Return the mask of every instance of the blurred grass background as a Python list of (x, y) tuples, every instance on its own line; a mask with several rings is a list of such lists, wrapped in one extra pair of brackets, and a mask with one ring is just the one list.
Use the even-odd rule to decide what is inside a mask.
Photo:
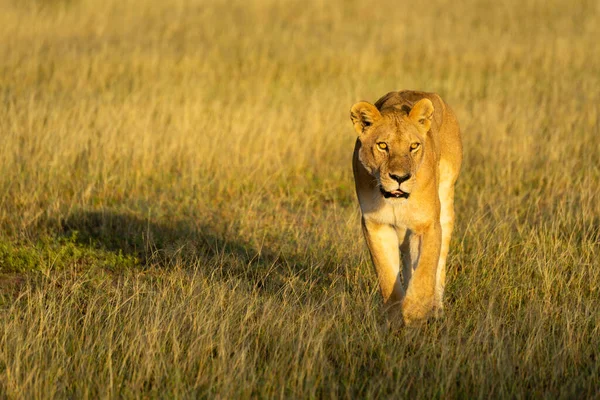
[[(479, 0), (415, 2), (228, 0), (185, 1), (0, 0), (0, 355), (0, 396), (9, 398), (188, 397), (249, 398), (515, 397), (590, 398), (600, 394), (600, 203), (600, 46), (600, 7), (596, 1), (533, 0), (492, 3)], [(350, 163), (355, 136), (349, 120), (349, 107), (358, 100), (375, 101), (388, 90), (413, 89), (438, 92), (456, 111), (463, 131), (465, 158), (456, 198), (457, 224), (449, 257), (446, 317), (424, 327), (395, 333), (384, 330), (376, 281), (360, 231)]]

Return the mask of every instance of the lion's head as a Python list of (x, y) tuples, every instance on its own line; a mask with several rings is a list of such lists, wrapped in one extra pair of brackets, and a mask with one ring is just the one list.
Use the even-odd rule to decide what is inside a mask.
[(425, 141), (427, 132), (430, 128), (434, 109), (432, 102), (428, 99), (423, 99), (414, 104), (411, 110), (408, 106), (384, 108), (381, 112), (374, 105), (367, 102), (356, 103), (351, 109), (351, 119), (358, 134), (361, 145), (358, 155), (359, 160), (368, 172), (375, 178), (384, 197), (389, 198), (408, 198), (415, 185), (417, 172), (423, 160), (426, 145)]

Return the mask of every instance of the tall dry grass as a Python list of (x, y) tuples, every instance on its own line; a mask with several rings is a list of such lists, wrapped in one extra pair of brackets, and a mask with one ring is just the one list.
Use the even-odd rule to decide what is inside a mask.
[[(9, 398), (204, 397), (478, 397), (596, 397), (600, 395), (600, 203), (600, 49), (600, 9), (597, 2), (537, 1), (506, 2), (462, 1), (409, 2), (230, 0), (183, 1), (1, 0), (0, 11), (0, 396)], [(350, 167), (354, 139), (347, 111), (356, 100), (375, 100), (388, 91), (406, 88), (439, 92), (454, 108), (463, 129), (465, 160), (457, 191), (457, 225), (448, 261), (447, 317), (421, 328), (394, 334), (383, 329), (376, 283), (360, 232)]]

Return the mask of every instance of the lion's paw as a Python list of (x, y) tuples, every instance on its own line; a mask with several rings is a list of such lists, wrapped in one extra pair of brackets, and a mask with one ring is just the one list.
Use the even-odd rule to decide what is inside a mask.
[(428, 301), (416, 301), (409, 298), (405, 298), (402, 304), (402, 314), (404, 322), (406, 326), (417, 326), (421, 324), (427, 320), (431, 314), (432, 310), (432, 302)]

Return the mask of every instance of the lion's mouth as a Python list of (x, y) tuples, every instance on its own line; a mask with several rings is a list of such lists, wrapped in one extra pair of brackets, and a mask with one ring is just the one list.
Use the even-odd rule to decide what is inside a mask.
[(384, 197), (385, 198), (408, 198), (410, 194), (402, 191), (399, 189), (396, 190), (391, 192), (386, 191), (382, 188), (379, 189)]

